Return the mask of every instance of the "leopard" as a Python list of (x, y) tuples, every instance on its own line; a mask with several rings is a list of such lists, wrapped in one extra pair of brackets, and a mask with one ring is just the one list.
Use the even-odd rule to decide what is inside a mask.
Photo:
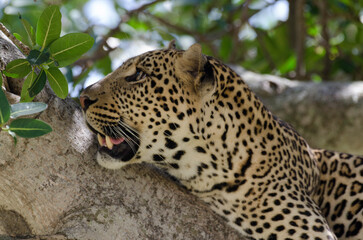
[(311, 148), (293, 127), (272, 114), (251, 90), (240, 76), (228, 66), (216, 58), (202, 54), (202, 46), (196, 42), (186, 50), (178, 50), (172, 41), (167, 48), (150, 51), (126, 60), (120, 67), (84, 90), (80, 96), (80, 102), (83, 109), (87, 126), (96, 134), (99, 144), (97, 162), (103, 167), (115, 170), (131, 164), (146, 163), (151, 164), (164, 171), (191, 193), (203, 201), (246, 239), (315, 239), (363, 239), (363, 156), (354, 155)]

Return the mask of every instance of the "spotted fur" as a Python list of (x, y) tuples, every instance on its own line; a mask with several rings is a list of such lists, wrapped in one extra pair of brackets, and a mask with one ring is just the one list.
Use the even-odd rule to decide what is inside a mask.
[(196, 44), (185, 51), (177, 50), (173, 48), (148, 52), (130, 59), (119, 68), (97, 83), (87, 88), (82, 94), (81, 101), (84, 108), (87, 122), (92, 130), (101, 137), (124, 138), (128, 145), (121, 144), (110, 149), (102, 147), (98, 155), (98, 161), (103, 167), (115, 169), (130, 164), (144, 162), (151, 163), (163, 169), (180, 181), (189, 191), (202, 199), (216, 212), (227, 220), (229, 224), (249, 239), (338, 239), (362, 239), (363, 206), (363, 162), (362, 157), (311, 149), (306, 142), (291, 126), (275, 117), (271, 113), (251, 91), (241, 78), (230, 68), (214, 58), (202, 54), (200, 46)]
[(323, 215), (326, 219), (334, 232), (339, 239), (363, 239), (362, 222), (363, 224), (363, 200), (362, 196), (363, 190), (363, 156), (354, 156), (354, 155), (329, 151), (314, 149), (313, 152), (315, 154), (320, 170), (320, 183), (318, 191), (314, 196), (314, 200), (320, 207)]

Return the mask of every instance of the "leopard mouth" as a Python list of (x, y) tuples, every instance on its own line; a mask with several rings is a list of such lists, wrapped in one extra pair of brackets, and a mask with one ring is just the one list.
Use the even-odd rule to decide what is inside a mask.
[[(99, 132), (92, 127), (89, 123), (87, 123), (88, 127), (97, 135), (99, 146), (99, 152), (103, 152), (107, 154), (113, 158), (118, 159), (121, 161), (126, 162), (132, 159), (136, 154), (139, 148), (140, 144), (139, 136), (136, 131), (129, 128), (126, 128), (119, 125), (112, 127), (104, 127), (104, 134)], [(118, 131), (114, 131), (117, 127)]]

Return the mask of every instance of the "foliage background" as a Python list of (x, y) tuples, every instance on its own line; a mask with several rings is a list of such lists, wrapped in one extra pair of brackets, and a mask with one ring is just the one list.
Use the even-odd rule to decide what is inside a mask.
[(72, 96), (77, 96), (84, 86), (98, 80), (121, 64), (127, 58), (152, 49), (163, 47), (172, 39), (176, 39), (179, 47), (184, 49), (195, 42), (201, 43), (205, 54), (212, 55), (228, 63), (240, 65), (249, 70), (261, 73), (269, 73), (293, 79), (318, 81), (351, 81), (363, 79), (363, 1), (337, 0), (225, 0), (215, 1), (201, 0), (155, 1), (135, 0), (79, 0), (75, 1), (65, 0), (1, 0), (0, 5), (1, 12), (0, 21), (12, 31), (26, 35), (19, 19), (19, 14), (34, 26), (40, 14), (47, 5), (56, 4), (61, 6), (63, 27), (62, 34), (73, 32), (87, 32), (96, 39), (96, 44), (88, 54), (71, 66), (62, 69), (72, 89)]

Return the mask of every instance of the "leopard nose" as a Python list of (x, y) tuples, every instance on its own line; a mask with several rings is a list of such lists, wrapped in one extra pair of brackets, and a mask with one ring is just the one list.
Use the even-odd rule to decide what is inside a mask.
[(80, 96), (80, 102), (81, 106), (85, 112), (89, 107), (89, 106), (97, 101), (98, 100), (94, 100), (94, 101), (89, 99), (89, 97), (85, 96)]

